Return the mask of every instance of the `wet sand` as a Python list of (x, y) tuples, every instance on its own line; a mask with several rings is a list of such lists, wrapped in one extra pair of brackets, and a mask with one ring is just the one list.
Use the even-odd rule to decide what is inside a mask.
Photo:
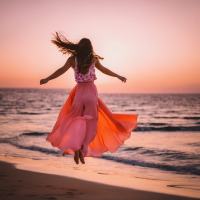
[(130, 189), (126, 188), (107, 185), (77, 179), (73, 178), (55, 175), (40, 173), (17, 169), (12, 164), (0, 161), (0, 199), (3, 200), (25, 200), (29, 199), (34, 200), (44, 199), (55, 200), (62, 200), (70, 198), (74, 198), (80, 200), (117, 200), (152, 200), (160, 200), (158, 199), (167, 200), (183, 200), (196, 199), (194, 198), (184, 197), (172, 195), (156, 193)]

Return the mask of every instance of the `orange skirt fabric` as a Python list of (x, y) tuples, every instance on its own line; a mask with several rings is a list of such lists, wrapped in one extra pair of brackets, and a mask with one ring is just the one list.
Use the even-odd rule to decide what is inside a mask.
[(45, 140), (51, 142), (52, 146), (56, 147), (64, 151), (63, 156), (68, 153), (74, 156), (75, 150), (80, 150), (81, 148), (84, 157), (100, 157), (104, 152), (108, 151), (113, 152), (117, 150), (131, 135), (131, 131), (137, 128), (137, 115), (133, 114), (116, 114), (111, 112), (103, 102), (102, 100), (98, 98), (98, 93), (94, 81), (87, 83), (77, 83), (70, 93), (68, 98), (60, 112), (57, 120), (52, 131)]

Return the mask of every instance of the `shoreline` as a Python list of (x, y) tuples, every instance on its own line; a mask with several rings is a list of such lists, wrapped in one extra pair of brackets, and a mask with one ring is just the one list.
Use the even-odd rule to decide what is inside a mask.
[(1, 170), (0, 171), (0, 183), (1, 187), (0, 191), (0, 198), (5, 200), (16, 199), (30, 199), (37, 200), (42, 198), (47, 199), (56, 200), (60, 200), (68, 198), (74, 198), (82, 200), (103, 199), (113, 199), (118, 200), (122, 199), (130, 200), (128, 199), (141, 200), (151, 199), (174, 200), (188, 200), (197, 199), (199, 198), (186, 197), (167, 194), (145, 191), (127, 188), (123, 187), (113, 186), (100, 183), (93, 182), (65, 176), (34, 172), (22, 169), (18, 169), (12, 164), (4, 161), (0, 161)]

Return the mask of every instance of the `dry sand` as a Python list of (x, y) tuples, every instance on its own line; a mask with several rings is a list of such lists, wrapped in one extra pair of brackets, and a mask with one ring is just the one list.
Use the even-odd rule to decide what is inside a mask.
[(16, 169), (12, 164), (3, 162), (0, 161), (0, 200), (39, 200), (45, 199), (50, 200), (62, 200), (72, 198), (79, 200), (144, 200), (183, 200), (195, 199), (196, 198), (191, 198), (172, 195), (162, 194), (150, 192), (142, 191), (107, 185), (86, 181), (81, 180), (73, 178), (47, 174)]

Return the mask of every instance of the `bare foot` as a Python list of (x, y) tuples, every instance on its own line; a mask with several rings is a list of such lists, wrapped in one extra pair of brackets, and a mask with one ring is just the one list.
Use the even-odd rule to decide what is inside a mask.
[(79, 157), (82, 164), (85, 164), (84, 158), (82, 153), (79, 149)]
[(75, 164), (79, 164), (79, 150), (76, 150), (75, 152), (74, 161), (77, 163)]

